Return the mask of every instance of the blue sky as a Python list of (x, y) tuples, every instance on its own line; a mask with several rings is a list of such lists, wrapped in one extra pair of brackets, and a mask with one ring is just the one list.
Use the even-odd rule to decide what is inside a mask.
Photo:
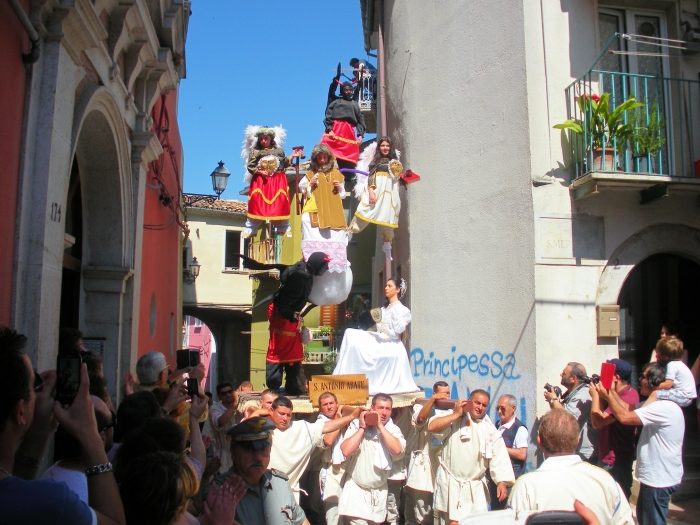
[(236, 0), (194, 0), (186, 44), (187, 78), (181, 81), (178, 118), (184, 151), (184, 190), (188, 193), (213, 194), (210, 175), (220, 159), (232, 173), (222, 198), (246, 200), (237, 194), (243, 187), (243, 166), (240, 156), (244, 128), (249, 124), (272, 125), (282, 124), (288, 133), (284, 149), (291, 154), (291, 146), (304, 145), (308, 154), (324, 132), (323, 123), (328, 87), (339, 61), (345, 69), (351, 57), (367, 58), (364, 51), (359, 0), (270, 0), (263, 2)]

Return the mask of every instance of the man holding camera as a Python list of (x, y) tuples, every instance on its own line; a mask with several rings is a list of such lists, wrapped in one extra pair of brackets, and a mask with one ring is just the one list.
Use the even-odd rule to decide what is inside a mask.
[[(636, 455), (636, 427), (622, 424), (616, 418), (605, 400), (601, 400), (595, 383), (590, 383), (589, 390), (592, 400), (591, 421), (594, 428), (599, 430), (599, 466), (608, 471), (611, 475), (620, 485), (629, 500), (633, 481), (632, 468)], [(631, 406), (636, 406), (639, 401), (639, 393), (629, 384), (633, 368), (629, 363), (620, 359), (611, 359), (606, 362), (616, 365), (613, 386), (620, 399)]]
[(585, 367), (581, 364), (576, 362), (569, 362), (561, 374), (561, 385), (567, 389), (560, 399), (554, 387), (545, 390), (544, 395), (551, 408), (563, 408), (573, 415), (578, 421), (580, 428), (580, 437), (576, 452), (584, 460), (597, 466), (598, 460), (598, 432), (591, 423), (591, 411), (592, 399), (587, 385), (591, 380), (587, 375)]

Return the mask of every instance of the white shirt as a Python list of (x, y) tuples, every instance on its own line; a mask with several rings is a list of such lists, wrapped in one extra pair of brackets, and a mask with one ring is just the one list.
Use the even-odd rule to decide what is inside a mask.
[(646, 406), (638, 408), (635, 412), (641, 421), (643, 426), (637, 448), (636, 475), (640, 482), (651, 487), (658, 488), (670, 487), (680, 484), (683, 475), (682, 454), (682, 449), (685, 427), (685, 421), (682, 410), (675, 402), (668, 400), (658, 400)]
[(55, 481), (63, 483), (72, 491), (86, 504), (88, 504), (88, 491), (87, 478), (84, 472), (64, 468), (60, 466), (59, 467), (58, 462), (48, 468), (41, 477), (41, 479), (51, 479)]
[(299, 498), (299, 481), (310, 460), (312, 453), (316, 447), (323, 447), (323, 435), (324, 421), (318, 421), (312, 424), (302, 420), (292, 420), (286, 430), (275, 429), (272, 434), (272, 444), (269, 468), (278, 470), (286, 474), (289, 478), (289, 484), (294, 492), (295, 498)]
[(508, 505), (517, 511), (526, 510), (557, 510), (572, 511), (574, 500), (579, 499), (596, 514), (602, 525), (634, 524), (630, 506), (620, 487), (606, 471), (581, 460), (580, 455), (553, 456), (545, 460), (537, 470), (523, 475), (517, 480), (511, 492)]
[(676, 391), (683, 398), (692, 400), (697, 397), (695, 381), (691, 371), (682, 361), (669, 361), (666, 365), (666, 369), (667, 371), (665, 379), (674, 381), (673, 382), (672, 390)]
[[(527, 428), (523, 426), (519, 428), (517, 432), (513, 441), (513, 449), (522, 448), (528, 448), (528, 432)], [(497, 429), (502, 436), (504, 431), (511, 428), (515, 422), (516, 418), (514, 417), (507, 423), (501, 423)]]

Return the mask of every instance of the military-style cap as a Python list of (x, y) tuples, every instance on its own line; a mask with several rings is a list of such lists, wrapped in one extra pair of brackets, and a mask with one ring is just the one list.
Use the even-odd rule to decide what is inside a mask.
[(276, 428), (275, 425), (264, 417), (255, 417), (246, 420), (232, 427), (226, 431), (226, 435), (230, 435), (233, 441), (238, 442), (242, 444), (246, 444), (248, 448), (259, 450), (266, 448), (270, 445), (270, 433)]

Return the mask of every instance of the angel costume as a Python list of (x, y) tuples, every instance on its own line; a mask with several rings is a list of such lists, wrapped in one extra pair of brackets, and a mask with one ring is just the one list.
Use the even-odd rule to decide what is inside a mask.
[(413, 392), (420, 390), (413, 380), (407, 352), (400, 338), (411, 320), (411, 311), (398, 300), (382, 308), (382, 320), (377, 326), (377, 331), (365, 331), (354, 329), (346, 329), (333, 375), (348, 374), (365, 374), (368, 380), (369, 395), (373, 395), (378, 393), (393, 394)]
[[(243, 233), (244, 237), (254, 235), (263, 221), (271, 221), (277, 234), (287, 233), (290, 237), (289, 223), (290, 211), (290, 196), (285, 170), (291, 163), (281, 146), (287, 133), (281, 127), (269, 128), (257, 126), (248, 126), (245, 131), (246, 137), (241, 155), (246, 161), (246, 175), (245, 180), (250, 183), (248, 195), (248, 207), (246, 227)], [(271, 135), (272, 139), (269, 147), (264, 149), (260, 148), (257, 138), (260, 134)], [(268, 172), (268, 176), (256, 174), (261, 170)]]

